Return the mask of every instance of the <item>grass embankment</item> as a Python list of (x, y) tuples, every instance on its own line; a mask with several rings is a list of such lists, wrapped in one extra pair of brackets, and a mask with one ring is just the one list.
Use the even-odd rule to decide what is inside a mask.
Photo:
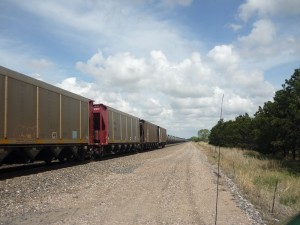
[[(262, 216), (268, 224), (275, 224), (274, 218), (281, 220), (295, 213), (300, 211), (300, 161), (284, 161), (268, 159), (262, 156), (258, 153), (254, 151), (243, 150), (232, 148), (221, 148), (220, 164), (222, 171), (236, 183), (245, 196), (260, 212)], [(211, 146), (205, 143), (198, 143), (204, 151), (211, 163), (216, 164), (218, 157), (218, 147)], [(273, 204), (273, 200), (276, 183), (278, 183), (275, 195), (275, 201), (273, 213), (271, 213)]]

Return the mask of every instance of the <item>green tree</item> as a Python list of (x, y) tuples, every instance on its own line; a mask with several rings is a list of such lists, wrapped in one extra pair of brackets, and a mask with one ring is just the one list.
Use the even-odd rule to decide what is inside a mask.
[(215, 145), (219, 145), (223, 146), (223, 142), (222, 142), (224, 138), (223, 137), (222, 129), (223, 129), (224, 124), (224, 120), (222, 119), (220, 119), (216, 125), (211, 129), (210, 134), (208, 140), (209, 138), (209, 144)]
[(195, 136), (192, 137), (188, 140), (192, 141), (197, 142), (199, 141), (199, 138)]
[(200, 129), (198, 132), (198, 136), (199, 140), (204, 142), (208, 142), (208, 139), (210, 132), (208, 129)]
[(254, 141), (253, 126), (253, 120), (246, 112), (245, 115), (241, 115), (235, 118), (236, 127), (237, 137), (238, 138), (237, 143), (237, 147), (239, 147), (243, 149), (245, 148), (249, 149), (253, 149), (255, 145)]
[(282, 89), (276, 92), (273, 101), (265, 102), (262, 108), (260, 106), (253, 119), (246, 113), (235, 118), (235, 120), (230, 120), (225, 122), (221, 120), (212, 128), (209, 137), (209, 143), (211, 144), (229, 147), (237, 147), (254, 149), (263, 153), (271, 153), (285, 157), (291, 153), (294, 160), (295, 160), (300, 149), (300, 69), (296, 69), (290, 79), (284, 81), (286, 83), (282, 85)]
[(293, 74), (289, 80), (285, 80), (285, 84), (282, 85), (282, 90), (277, 91), (274, 98), (274, 104), (276, 105), (277, 109), (274, 122), (277, 126), (279, 130), (275, 143), (279, 142), (284, 146), (284, 150), (283, 155), (286, 156), (291, 150), (293, 159), (296, 160), (296, 151), (299, 150), (300, 144), (300, 136), (299, 138), (300, 130), (300, 69), (296, 69)]
[[(274, 120), (274, 116), (275, 106), (273, 102), (269, 101), (265, 103), (263, 107), (259, 107), (258, 111), (255, 114), (255, 116), (253, 120), (253, 136), (255, 145), (254, 148), (259, 151), (263, 153), (270, 153), (275, 152), (275, 146), (271, 144), (274, 143), (278, 130), (275, 125), (277, 125), (272, 121)], [(279, 142), (277, 148), (280, 148), (281, 144)]]
[(254, 144), (253, 125), (253, 120), (246, 112), (245, 115), (241, 115), (235, 118), (235, 120), (230, 120), (225, 122), (222, 120), (219, 121), (217, 125), (212, 128), (209, 138), (209, 143), (222, 146), (229, 147), (235, 147), (246, 148), (250, 149), (254, 148), (255, 142)]

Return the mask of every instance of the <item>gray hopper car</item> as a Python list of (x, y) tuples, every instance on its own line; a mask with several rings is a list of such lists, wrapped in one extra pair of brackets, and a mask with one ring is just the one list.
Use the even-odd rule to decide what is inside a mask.
[(164, 128), (160, 127), (158, 128), (159, 130), (159, 145), (163, 147), (166, 145), (167, 141), (167, 130)]
[(160, 146), (164, 147), (167, 138), (166, 129), (160, 127), (156, 125), (144, 120), (140, 120), (140, 132), (141, 142), (142, 148), (151, 148), (156, 147), (156, 148)]
[(108, 143), (140, 143), (139, 118), (136, 117), (107, 106), (109, 125), (109, 139)]
[(77, 152), (82, 147), (88, 145), (89, 129), (89, 106), (91, 101), (88, 99), (24, 75), (0, 66), (0, 163), (12, 151), (19, 151), (15, 154), (21, 154), (25, 161), (33, 161), (37, 157), (43, 155), (43, 150), (47, 149), (47, 155), (43, 156), (45, 161), (50, 161), (55, 157), (63, 156), (62, 151), (69, 147), (69, 150)]

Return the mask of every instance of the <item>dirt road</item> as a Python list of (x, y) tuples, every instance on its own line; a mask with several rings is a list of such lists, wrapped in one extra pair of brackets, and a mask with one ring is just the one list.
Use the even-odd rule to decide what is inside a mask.
[[(154, 224), (215, 224), (216, 176), (214, 169), (210, 166), (202, 152), (191, 142), (162, 149), (103, 161), (94, 162), (69, 168), (16, 178), (0, 182), (1, 212), (0, 224), (81, 224), (117, 224)], [(221, 178), (220, 183), (218, 219), (217, 224), (221, 225), (256, 224), (239, 208), (223, 179)]]

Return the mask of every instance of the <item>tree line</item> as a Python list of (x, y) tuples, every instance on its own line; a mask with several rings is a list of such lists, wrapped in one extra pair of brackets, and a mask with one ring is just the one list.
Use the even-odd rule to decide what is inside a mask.
[(198, 132), (198, 136), (194, 136), (188, 139), (188, 140), (196, 142), (202, 141), (203, 142), (208, 142), (209, 140), (210, 131), (207, 129), (200, 129)]
[(269, 101), (264, 103), (263, 107), (259, 106), (258, 111), (251, 118), (246, 112), (244, 115), (240, 115), (233, 120), (225, 121), (222, 118), (211, 130), (208, 138), (210, 144), (223, 146), (226, 147), (236, 147), (244, 149), (250, 149), (258, 151), (265, 154), (273, 154), (283, 158), (290, 156), (295, 160), (299, 154), (300, 144), (300, 69), (296, 69), (290, 79), (286, 80), (281, 89), (276, 92), (273, 101)]

